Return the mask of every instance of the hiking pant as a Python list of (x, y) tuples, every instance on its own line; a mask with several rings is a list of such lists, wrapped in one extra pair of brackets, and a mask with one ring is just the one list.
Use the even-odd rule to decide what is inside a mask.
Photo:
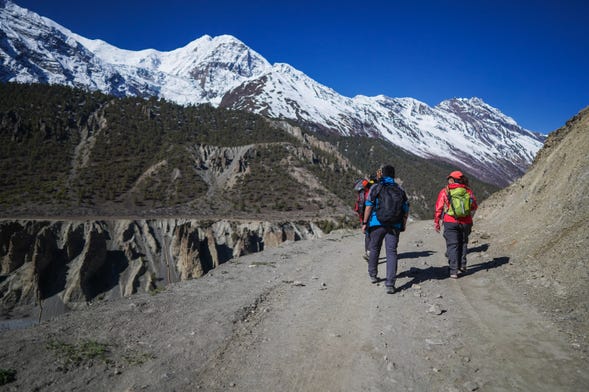
[(462, 224), (458, 223), (444, 222), (444, 237), (446, 241), (448, 259), (450, 270), (450, 274), (457, 274), (459, 268), (465, 269), (467, 264), (468, 238), (472, 229), (472, 224)]
[(400, 233), (398, 229), (387, 229), (381, 226), (369, 228), (369, 239), (370, 237), (369, 249), (368, 272), (370, 277), (376, 277), (378, 272), (378, 261), (383, 241), (384, 239), (386, 254), (386, 279), (385, 286), (394, 288), (397, 270), (397, 249)]

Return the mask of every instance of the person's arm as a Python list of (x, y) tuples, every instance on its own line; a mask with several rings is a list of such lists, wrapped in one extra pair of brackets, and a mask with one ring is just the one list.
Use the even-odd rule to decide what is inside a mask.
[(440, 231), (440, 221), (442, 220), (442, 216), (444, 208), (444, 206), (446, 203), (446, 194), (445, 189), (442, 189), (439, 194), (436, 203), (435, 207), (434, 220), (434, 227), (437, 233), (438, 232)]
[(363, 218), (362, 227), (363, 234), (369, 226), (369, 224), (373, 208), (373, 202), (374, 196), (373, 198), (373, 193), (377, 186), (378, 185), (373, 185), (369, 191), (365, 201), (364, 220)]
[(362, 229), (363, 233), (366, 231), (370, 218), (372, 210), (372, 206), (371, 204), (369, 205), (367, 204), (365, 208), (364, 214), (364, 218), (362, 224)]

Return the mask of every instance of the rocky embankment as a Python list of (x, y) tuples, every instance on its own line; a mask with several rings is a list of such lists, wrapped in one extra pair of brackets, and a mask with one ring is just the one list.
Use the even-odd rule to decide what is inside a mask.
[[(232, 258), (274, 247), (283, 242), (314, 238), (323, 233), (313, 222), (270, 222), (204, 221), (179, 219), (126, 220), (125, 219), (92, 221), (39, 221), (29, 220), (0, 222), (0, 258), (1, 262), (0, 293), (3, 318), (19, 317), (18, 309), (36, 306), (41, 310), (41, 318), (51, 317), (59, 309), (78, 308), (97, 298), (113, 298), (131, 295), (139, 291), (156, 291), (170, 283), (200, 277), (210, 270)], [(55, 305), (46, 307), (43, 315), (43, 303)]]
[(483, 202), (477, 214), (476, 224), (479, 230), (486, 233), (493, 240), (493, 247), (488, 250), (499, 256), (508, 256), (512, 261), (512, 268), (506, 268), (506, 276), (510, 277), (513, 284), (524, 295), (553, 316), (556, 321), (563, 322), (577, 339), (587, 341), (589, 328), (589, 284), (589, 262), (587, 256), (587, 247), (589, 243), (589, 162), (587, 158), (589, 151), (589, 106), (568, 121), (565, 126), (550, 134), (544, 146), (539, 152), (530, 170), (514, 183)]

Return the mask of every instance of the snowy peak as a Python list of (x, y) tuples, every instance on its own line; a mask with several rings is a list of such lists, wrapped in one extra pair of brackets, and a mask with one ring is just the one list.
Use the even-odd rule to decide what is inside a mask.
[(39, 82), (53, 84), (62, 84), (99, 90), (118, 95), (127, 93), (126, 87), (121, 84), (122, 79), (116, 70), (103, 63), (100, 59), (77, 40), (75, 34), (56, 23), (7, 1), (4, 7), (0, 8), (0, 21), (2, 40), (0, 40), (0, 52), (2, 60), (0, 64), (0, 81), (8, 81), (26, 83)]
[(522, 128), (512, 119), (478, 98), (456, 98), (447, 100), (434, 107), (412, 98), (392, 98), (381, 95), (370, 97), (359, 95), (353, 98), (342, 96), (332, 89), (315, 81), (302, 72), (285, 63), (270, 64), (266, 59), (232, 35), (213, 36), (205, 35), (177, 49), (165, 52), (152, 49), (136, 51), (121, 49), (99, 39), (91, 40), (78, 35), (57, 23), (4, 0), (0, 4), (0, 82), (60, 84), (100, 91), (117, 96), (156, 96), (181, 104), (208, 104), (253, 112), (277, 118), (297, 120), (313, 130), (344, 135), (365, 135), (384, 139), (416, 155), (448, 162), (491, 183), (506, 185), (524, 172), (541, 146), (544, 138)]
[(438, 106), (440, 109), (459, 114), (462, 116), (468, 117), (472, 119), (495, 118), (501, 118), (502, 122), (507, 124), (508, 123), (517, 126), (517, 123), (510, 117), (506, 116), (496, 109), (485, 103), (482, 99), (475, 97), (469, 99), (463, 98), (456, 98), (443, 101)]
[(534, 133), (520, 127), (514, 119), (504, 114), (497, 109), (489, 105), (479, 98), (474, 97), (469, 99), (463, 98), (456, 98), (443, 101), (435, 107), (450, 113), (454, 113), (462, 119), (471, 123), (481, 123), (491, 127), (495, 127), (499, 130), (507, 130), (531, 137), (541, 142), (545, 139), (540, 133)]
[(226, 91), (240, 84), (245, 80), (271, 70), (271, 65), (260, 55), (232, 36), (226, 35), (217, 37), (203, 36), (178, 49), (166, 52), (149, 49), (133, 51), (118, 48), (99, 39), (91, 40), (80, 36), (52, 21), (7, 1), (6, 7), (0, 9), (0, 18), (2, 22), (2, 34), (8, 38), (0, 44), (0, 51), (8, 61), (0, 69), (0, 81), (37, 82), (84, 87), (119, 96), (146, 96), (156, 95), (182, 104), (195, 103), (209, 103), (218, 104)]
[(160, 70), (175, 75), (188, 75), (193, 71), (195, 67), (218, 68), (224, 69), (235, 74), (238, 77), (246, 78), (258, 75), (271, 67), (269, 63), (260, 55), (252, 50), (240, 41), (233, 37), (228, 35), (225, 35), (213, 38), (209, 36), (205, 36), (193, 41), (184, 47), (167, 53), (162, 54), (163, 61)]

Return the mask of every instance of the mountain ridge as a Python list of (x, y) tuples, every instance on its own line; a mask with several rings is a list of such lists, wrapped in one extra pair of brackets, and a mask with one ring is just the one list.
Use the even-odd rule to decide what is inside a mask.
[(523, 174), (545, 139), (542, 135), (523, 129), (511, 118), (477, 98), (446, 104), (447, 100), (433, 107), (412, 98), (391, 98), (383, 95), (346, 97), (312, 79), (286, 63), (271, 64), (258, 53), (233, 36), (225, 35), (214, 37), (205, 35), (180, 48), (166, 52), (149, 49), (134, 51), (116, 48), (104, 41), (87, 39), (46, 18), (6, 1), (0, 9), (3, 40), (0, 51), (5, 59), (0, 65), (0, 81), (7, 82), (62, 84), (96, 90), (117, 96), (160, 97), (183, 105), (202, 104), (245, 110), (275, 118), (294, 120), (317, 132), (347, 135), (363, 135), (385, 139), (413, 154), (423, 157), (447, 162), (473, 173), (484, 181), (505, 186)]

